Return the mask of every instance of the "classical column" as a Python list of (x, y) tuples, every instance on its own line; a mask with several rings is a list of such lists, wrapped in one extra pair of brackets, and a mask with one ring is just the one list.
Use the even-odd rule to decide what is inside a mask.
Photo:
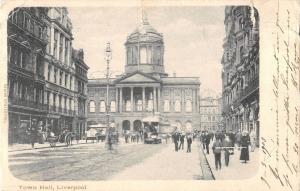
[(115, 92), (116, 90), (115, 103), (115, 109), (117, 113), (118, 111), (118, 102), (119, 98), (118, 100), (118, 94), (119, 88), (116, 88)]
[(134, 110), (133, 97), (133, 87), (130, 87), (131, 93), (131, 112), (135, 111)]
[(160, 92), (160, 87), (158, 87), (158, 112), (160, 112), (161, 108), (161, 94), (160, 96), (161, 90)]
[(142, 111), (145, 111), (145, 104), (146, 106), (145, 101), (145, 87), (142, 87)]
[(157, 110), (157, 105), (156, 92), (156, 87), (153, 87), (153, 101), (154, 107), (153, 108), (155, 113)]
[(122, 96), (123, 98), (122, 91), (122, 86), (120, 89), (120, 99), (119, 110), (120, 114), (122, 111), (123, 103), (123, 99)]

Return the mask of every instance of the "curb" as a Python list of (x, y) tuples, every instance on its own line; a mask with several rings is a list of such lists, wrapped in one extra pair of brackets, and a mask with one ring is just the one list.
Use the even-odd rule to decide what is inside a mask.
[[(216, 180), (214, 175), (212, 171), (206, 156), (203, 149), (202, 148), (201, 142), (200, 144), (198, 141), (198, 145), (200, 149), (200, 152), (202, 152), (202, 154), (200, 154), (200, 163), (202, 170), (202, 172), (204, 180)], [(208, 170), (205, 170), (206, 169)], [(207, 172), (208, 171), (210, 172)]]

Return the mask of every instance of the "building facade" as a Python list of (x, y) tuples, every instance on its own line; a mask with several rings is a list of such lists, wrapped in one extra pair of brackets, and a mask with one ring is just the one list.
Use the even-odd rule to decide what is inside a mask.
[(75, 102), (76, 120), (75, 118), (76, 123), (76, 127), (74, 131), (78, 134), (80, 139), (82, 138), (86, 130), (87, 126), (87, 85), (88, 81), (87, 74), (89, 67), (85, 64), (84, 59), (84, 53), (82, 49), (78, 50), (73, 49), (72, 54), (72, 59), (73, 63), (75, 66), (75, 91), (76, 93)]
[(72, 57), (72, 25), (66, 8), (53, 7), (48, 10), (47, 19), (45, 19), (47, 27), (46, 32), (47, 40), (47, 44), (45, 58), (44, 76), (46, 81), (45, 88), (45, 102), (48, 106), (47, 120), (45, 126), (58, 134), (65, 128), (73, 130), (75, 126), (75, 99), (76, 95), (75, 88), (75, 66), (71, 59)]
[(106, 91), (107, 79), (89, 79), (88, 88), (88, 118), (89, 124), (106, 124), (106, 105), (108, 107), (111, 123), (114, 123), (116, 127), (120, 132), (125, 130), (138, 131), (143, 127), (142, 120), (147, 117), (155, 115), (159, 115), (165, 123), (176, 125), (178, 129), (187, 130), (196, 128), (200, 129), (199, 108), (199, 102), (198, 98), (200, 86), (200, 80), (196, 77), (169, 77), (164, 68), (164, 43), (162, 34), (157, 32), (149, 23), (145, 15), (140, 26), (129, 35), (125, 44), (126, 50), (126, 57), (125, 72), (121, 75), (109, 80), (109, 99), (108, 104), (106, 104)]
[(222, 119), (222, 98), (205, 97), (200, 99), (200, 114), (201, 126), (201, 130), (208, 131), (222, 131), (222, 123), (221, 125)]
[(44, 100), (45, 81), (43, 73), (44, 69), (44, 58), (47, 42), (43, 31), (46, 29), (46, 23), (44, 22), (47, 12), (47, 8), (17, 8), (10, 12), (7, 22), (7, 52), (8, 96), (9, 137), (9, 143), (24, 143), (29, 141), (26, 131), (33, 126), (40, 126), (45, 122), (47, 113), (47, 106)]
[(50, 129), (59, 135), (64, 128), (80, 133), (80, 129), (85, 127), (86, 119), (86, 108), (87, 77), (86, 73), (88, 69), (87, 65), (83, 62), (83, 54), (82, 50), (72, 56), (72, 25), (66, 8), (59, 8), (55, 7), (47, 8), (37, 8), (25, 7), (14, 9), (9, 15), (7, 22), (8, 72), (8, 106), (9, 128), (9, 143), (29, 143), (29, 138), (28, 133), (33, 126), (42, 131)]
[(223, 92), (223, 101), (222, 114), (226, 130), (235, 130), (233, 131), (242, 130), (255, 131), (259, 138), (259, 18), (257, 10), (246, 6), (230, 6), (225, 8), (225, 21), (224, 21), (226, 33), (223, 46), (224, 50), (222, 61), (223, 69), (222, 74)]

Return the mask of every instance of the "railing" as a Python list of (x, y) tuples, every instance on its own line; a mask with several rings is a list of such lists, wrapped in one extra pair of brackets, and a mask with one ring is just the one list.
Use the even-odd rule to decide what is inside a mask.
[(222, 109), (222, 113), (230, 113), (230, 109), (231, 105), (229, 104), (225, 104), (227, 105), (223, 104)]
[(38, 74), (35, 75), (35, 80), (39, 80), (44, 81), (45, 79), (46, 78), (42, 75)]
[(47, 110), (47, 105), (45, 104), (35, 102), (31, 101), (24, 100), (15, 98), (9, 98), (9, 103), (13, 105), (22, 106), (28, 107), (41, 110)]
[(56, 106), (50, 106), (50, 111), (56, 112)]
[(248, 84), (248, 85), (241, 93), (241, 99), (244, 99), (246, 97), (253, 91), (259, 87), (259, 79), (257, 76), (255, 79), (251, 80)]
[(68, 114), (71, 115), (75, 115), (75, 111), (73, 110), (68, 110)]
[(9, 63), (8, 68), (10, 68), (18, 71), (26, 75), (32, 76), (35, 74), (31, 71), (29, 71), (24, 68), (23, 68), (20, 66), (13, 63)]

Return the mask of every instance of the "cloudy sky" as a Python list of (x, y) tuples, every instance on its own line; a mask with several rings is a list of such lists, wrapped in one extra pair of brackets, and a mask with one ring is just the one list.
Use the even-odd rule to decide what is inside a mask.
[[(147, 7), (145, 10), (147, 14), (149, 22), (158, 32), (163, 33), (165, 46), (164, 64), (166, 71), (171, 77), (175, 72), (177, 76), (183, 76), (200, 77), (201, 84), (201, 89), (205, 96), (210, 94), (214, 96), (221, 93), (221, 71), (222, 67), (221, 63), (222, 53), (223, 52), (222, 43), (225, 36), (224, 19), (224, 7)], [(110, 41), (113, 52), (113, 57), (111, 63), (111, 69), (115, 75), (120, 74), (124, 71), (125, 60), (125, 48), (124, 44), (128, 35), (135, 30), (141, 21), (141, 9), (138, 7), (115, 7), (107, 8), (100, 7), (98, 8), (68, 8), (70, 17), (73, 24), (73, 37), (74, 35), (73, 48), (84, 48), (85, 62), (90, 67), (89, 74), (89, 78), (103, 77), (105, 68), (104, 53), (106, 42)]]

